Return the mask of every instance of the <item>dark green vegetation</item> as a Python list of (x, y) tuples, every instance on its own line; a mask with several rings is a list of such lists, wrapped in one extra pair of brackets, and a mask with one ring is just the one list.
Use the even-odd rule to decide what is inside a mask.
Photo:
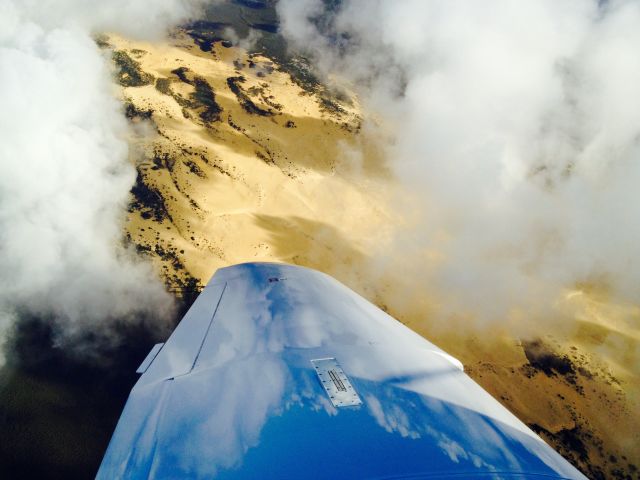
[(165, 204), (162, 194), (154, 188), (147, 185), (144, 181), (142, 173), (138, 171), (136, 182), (131, 190), (132, 198), (129, 207), (129, 212), (139, 211), (142, 217), (145, 219), (153, 218), (156, 222), (161, 222), (165, 219), (171, 219)]
[[(217, 103), (215, 93), (210, 84), (203, 78), (193, 74), (187, 67), (181, 67), (173, 70), (171, 73), (177, 76), (179, 80), (194, 87), (194, 92), (190, 93), (188, 100), (171, 90), (171, 79), (158, 79), (155, 86), (157, 90), (164, 94), (172, 96), (183, 109), (190, 109), (197, 110), (200, 118), (206, 123), (216, 122), (220, 120), (220, 115), (224, 109)], [(184, 110), (183, 114), (188, 117)]]
[(142, 120), (147, 120), (151, 118), (153, 113), (153, 109), (146, 110), (138, 109), (132, 102), (127, 102), (125, 106), (125, 115), (128, 119), (133, 120), (139, 119)]
[[(589, 454), (589, 448), (597, 450), (601, 458), (606, 458), (603, 442), (593, 432), (580, 416), (579, 412), (573, 411), (571, 415), (576, 425), (572, 428), (565, 428), (552, 432), (537, 424), (530, 424), (529, 427), (553, 445), (563, 456), (574, 464), (590, 478), (598, 480), (613, 479), (631, 479), (633, 475), (637, 475), (638, 469), (635, 464), (628, 462), (626, 458), (618, 459), (611, 454), (606, 465), (594, 465)], [(581, 396), (589, 395), (585, 391), (585, 381), (593, 379), (595, 374), (582, 367), (567, 355), (556, 352), (553, 347), (539, 339), (521, 343), (529, 364), (523, 367), (523, 373), (530, 378), (540, 374), (561, 379)], [(613, 376), (600, 372), (608, 383), (619, 383)]]
[(187, 31), (194, 41), (203, 52), (211, 52), (214, 43), (226, 41), (224, 37), (218, 32), (222, 32), (225, 28), (230, 27), (230, 24), (215, 22), (197, 21), (187, 27)]
[(534, 369), (544, 372), (548, 376), (554, 376), (558, 375), (563, 376), (572, 384), (576, 384), (576, 369), (573, 363), (569, 357), (565, 355), (559, 355), (551, 349), (540, 340), (533, 340), (535, 341), (523, 342), (523, 349), (529, 363)]
[(238, 102), (247, 113), (263, 116), (273, 116), (274, 112), (270, 110), (266, 110), (258, 107), (244, 91), (240, 85), (247, 80), (242, 76), (235, 77), (231, 77), (227, 78), (227, 84), (233, 93), (236, 95)]
[(613, 456), (609, 456), (609, 468), (607, 473), (600, 466), (591, 464), (587, 448), (584, 441), (587, 440), (602, 450), (602, 443), (598, 438), (594, 438), (593, 434), (579, 426), (570, 429), (566, 428), (553, 433), (536, 424), (531, 424), (529, 427), (548, 441), (553, 441), (553, 444), (558, 446), (559, 453), (565, 457), (572, 460), (575, 465), (578, 461), (583, 472), (587, 474), (590, 479), (597, 480), (605, 480), (609, 479), (624, 480), (631, 480), (638, 477), (638, 468), (635, 464), (627, 462), (626, 456), (619, 459)]
[(99, 48), (103, 49), (112, 48), (112, 45), (109, 43), (107, 35), (102, 34), (94, 36), (94, 40)]
[(222, 109), (215, 99), (215, 94), (212, 88), (208, 82), (200, 77), (195, 77), (194, 82), (195, 92), (191, 94), (191, 99), (201, 110), (199, 113), (200, 118), (205, 122), (210, 122), (219, 121)]
[(179, 80), (190, 85), (193, 85), (193, 80), (187, 75), (191, 72), (190, 71), (187, 67), (180, 67), (178, 68), (173, 70), (170, 72), (177, 76)]
[(117, 68), (117, 79), (120, 84), (125, 87), (138, 87), (151, 84), (154, 80), (153, 76), (142, 71), (138, 62), (132, 58), (124, 51), (114, 51), (112, 55), (113, 60)]
[(170, 79), (166, 78), (158, 78), (155, 84), (155, 88), (161, 93), (167, 95), (172, 95), (172, 92), (170, 86), (171, 82)]
[(271, 59), (277, 64), (279, 69), (289, 74), (294, 82), (307, 92), (316, 93), (334, 104), (328, 106), (328, 110), (335, 111), (339, 109), (334, 106), (341, 100), (321, 83), (312, 66), (308, 55), (301, 53), (290, 53), (285, 38), (280, 34), (279, 21), (275, 7), (277, 0), (261, 0), (249, 1), (236, 0), (217, 4), (211, 4), (206, 8), (204, 18), (185, 27), (186, 31), (200, 47), (203, 51), (210, 52), (214, 43), (219, 42), (228, 42), (232, 40), (228, 35), (228, 30), (232, 29), (239, 38), (247, 38), (252, 31), (259, 33), (258, 37), (250, 49), (250, 54), (261, 54)]
[[(582, 439), (589, 434), (581, 431), (580, 427), (577, 426), (571, 429), (562, 429), (555, 433), (553, 433), (536, 424), (530, 424), (529, 427), (538, 434), (546, 436), (555, 440), (561, 445), (566, 446), (560, 453), (567, 457), (567, 456), (576, 457), (582, 462), (588, 463), (589, 460), (587, 448)], [(592, 478), (603, 478), (600, 471), (600, 474)], [(594, 475), (592, 471), (590, 475)]]

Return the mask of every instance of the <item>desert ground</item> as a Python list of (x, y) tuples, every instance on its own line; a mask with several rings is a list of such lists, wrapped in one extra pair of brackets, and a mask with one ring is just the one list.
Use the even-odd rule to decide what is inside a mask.
[(462, 361), (468, 374), (591, 478), (639, 478), (640, 461), (640, 307), (616, 303), (604, 294), (584, 287), (569, 291), (556, 307), (560, 315), (571, 318), (570, 327), (555, 331), (547, 329), (524, 336), (516, 335), (509, 328), (487, 327), (461, 321), (442, 326), (429, 317), (420, 297), (421, 288), (399, 300), (397, 291), (408, 288), (400, 263), (386, 262), (381, 266), (375, 259), (393, 255), (391, 237), (408, 221), (389, 208), (399, 191), (381, 153), (384, 127), (373, 131), (363, 128), (365, 117), (369, 123), (385, 123), (368, 117), (354, 94), (336, 78), (327, 86), (305, 80), (303, 64), (297, 72), (273, 59), (223, 41), (205, 41), (181, 29), (168, 41), (150, 44), (111, 35), (99, 39), (106, 55), (112, 55), (125, 110), (132, 124), (131, 150), (138, 174), (124, 231), (129, 245), (150, 258), (170, 289), (179, 293), (200, 288), (219, 267), (250, 261), (278, 261), (307, 266), (329, 273)]

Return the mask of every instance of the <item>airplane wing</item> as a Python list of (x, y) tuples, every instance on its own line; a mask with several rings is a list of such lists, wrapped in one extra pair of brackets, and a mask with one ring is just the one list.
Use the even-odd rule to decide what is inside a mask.
[(252, 263), (219, 269), (165, 344), (155, 346), (138, 370), (142, 375), (132, 390), (100, 468), (97, 479), (169, 479), (190, 478), (249, 479), (350, 478), (382, 479), (517, 478), (586, 478), (464, 373), (460, 362), (415, 333), (331, 277), (306, 268), (278, 264)]

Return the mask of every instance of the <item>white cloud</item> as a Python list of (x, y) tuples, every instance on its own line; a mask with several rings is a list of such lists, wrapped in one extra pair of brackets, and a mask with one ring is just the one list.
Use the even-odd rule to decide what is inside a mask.
[(121, 0), (94, 2), (75, 0), (58, 1), (0, 0), (0, 147), (0, 311), (9, 312), (3, 317), (10, 318), (18, 311), (55, 317), (64, 328), (63, 335), (88, 327), (95, 328), (110, 319), (126, 320), (143, 313), (165, 320), (173, 304), (149, 266), (121, 246), (122, 230), (129, 191), (135, 180), (135, 168), (129, 163), (126, 136), (128, 127), (113, 82), (109, 59), (96, 46), (91, 35), (106, 30), (141, 36), (161, 35), (172, 23), (183, 21), (192, 13), (197, 2), (148, 0), (132, 2)]
[[(466, 314), (488, 318), (504, 318), (518, 308), (529, 316), (545, 315), (560, 291), (581, 282), (597, 281), (627, 301), (640, 301), (640, 248), (640, 111), (634, 101), (640, 96), (640, 4), (637, 0), (600, 2), (593, 0), (492, 1), (432, 0), (395, 1), (347, 0), (336, 11), (316, 21), (323, 7), (318, 0), (281, 0), (279, 7), (283, 32), (293, 44), (313, 54), (324, 72), (338, 71), (355, 82), (368, 108), (378, 112), (393, 127), (396, 141), (386, 149), (390, 166), (413, 196), (413, 203), (397, 204), (399, 214), (419, 209), (422, 219), (417, 229), (399, 236), (391, 262), (400, 262), (402, 256), (413, 256), (414, 272), (405, 272), (411, 283), (436, 294), (445, 313)], [(437, 262), (421, 261), (425, 252), (438, 252)]]

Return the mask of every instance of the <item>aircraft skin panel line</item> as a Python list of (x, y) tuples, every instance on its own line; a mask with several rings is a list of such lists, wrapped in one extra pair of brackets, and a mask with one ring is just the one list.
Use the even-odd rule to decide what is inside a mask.
[(146, 371), (162, 348), (165, 343), (159, 343), (155, 344), (136, 371), (136, 373), (142, 374)]
[(162, 347), (154, 348), (141, 365), (142, 374), (130, 394), (96, 477), (100, 479), (173, 479), (181, 478), (253, 479), (399, 479), (507, 478), (512, 479), (582, 479), (586, 478), (539, 437), (464, 373), (462, 363), (329, 276), (307, 268), (275, 263), (250, 263), (219, 269)]

